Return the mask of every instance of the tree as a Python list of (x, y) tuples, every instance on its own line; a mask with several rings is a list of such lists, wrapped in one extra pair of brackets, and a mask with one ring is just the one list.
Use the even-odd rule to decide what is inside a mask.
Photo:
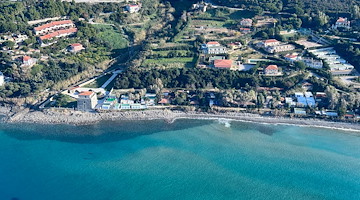
[(306, 67), (307, 67), (304, 62), (298, 61), (294, 62), (294, 64), (295, 68), (301, 71), (305, 71)]
[(15, 45), (16, 44), (12, 41), (6, 40), (8, 41), (6, 41), (1, 45), (10, 49), (14, 49), (13, 48)]

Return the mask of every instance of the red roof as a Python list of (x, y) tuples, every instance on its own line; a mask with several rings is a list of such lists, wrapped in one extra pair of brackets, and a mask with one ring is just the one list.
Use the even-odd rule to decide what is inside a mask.
[(252, 29), (248, 28), (240, 28), (241, 31), (250, 31)]
[(51, 39), (51, 38), (59, 36), (65, 34), (73, 33), (77, 32), (77, 28), (69, 28), (71, 29), (66, 29), (57, 31), (43, 36), (40, 36), (40, 40)]
[(32, 58), (30, 56), (23, 56), (23, 61), (28, 61)]
[(70, 20), (63, 20), (61, 21), (56, 21), (45, 24), (34, 28), (35, 31), (39, 31), (43, 29), (49, 28), (57, 25), (69, 24), (73, 24), (74, 23)]
[(217, 68), (231, 68), (233, 63), (233, 61), (232, 60), (218, 59), (219, 60), (214, 60), (214, 66)]
[(267, 39), (269, 40), (265, 40), (264, 43), (271, 43), (280, 42), (278, 40), (274, 39)]
[(78, 95), (81, 96), (89, 96), (93, 94), (95, 92), (89, 91), (86, 91), (82, 92)]
[(277, 65), (270, 65), (266, 67), (266, 70), (278, 70), (278, 69)]
[(139, 5), (133, 4), (131, 4), (127, 6), (131, 7), (139, 7)]
[(212, 42), (208, 42), (207, 45), (220, 45), (220, 43), (215, 41), (210, 41)]

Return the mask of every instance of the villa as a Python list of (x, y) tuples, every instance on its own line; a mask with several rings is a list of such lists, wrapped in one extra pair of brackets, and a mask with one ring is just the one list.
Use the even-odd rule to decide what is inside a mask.
[(126, 10), (130, 13), (135, 13), (139, 12), (139, 11), (141, 7), (140, 5), (134, 4), (130, 4), (126, 6)]
[(209, 42), (206, 44), (202, 45), (203, 53), (206, 54), (226, 54), (227, 52), (227, 48), (223, 46), (218, 42)]
[(214, 67), (220, 69), (230, 69), (232, 67), (233, 63), (233, 61), (228, 59), (217, 59), (219, 60), (214, 60)]
[(333, 29), (342, 28), (350, 29), (351, 28), (350, 23), (350, 22), (347, 18), (339, 17), (338, 19), (332, 27)]
[(73, 43), (75, 44), (71, 44), (68, 48), (68, 51), (72, 53), (76, 53), (84, 49), (85, 49), (82, 44), (78, 43)]
[(30, 67), (36, 64), (37, 60), (38, 59), (32, 58), (29, 56), (23, 56), (22, 59), (22, 66)]
[(277, 65), (268, 65), (264, 70), (264, 74), (267, 75), (279, 75), (280, 73), (279, 74), (279, 69)]

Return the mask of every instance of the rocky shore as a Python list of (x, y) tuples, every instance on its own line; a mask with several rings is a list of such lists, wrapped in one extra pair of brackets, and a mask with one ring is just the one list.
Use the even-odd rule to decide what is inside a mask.
[(288, 124), (306, 126), (329, 128), (356, 131), (360, 132), (360, 124), (358, 123), (335, 122), (322, 120), (312, 119), (291, 118), (275, 117), (264, 117), (256, 114), (228, 112), (229, 113), (216, 113), (194, 112), (173, 111), (167, 110), (156, 110), (134, 111), (123, 111), (102, 113), (92, 112), (82, 112), (71, 110), (53, 110), (37, 111), (23, 110), (16, 113), (7, 112), (7, 117), (3, 121), (10, 123), (31, 123), (54, 124), (65, 124), (80, 125), (93, 124), (102, 121), (133, 120), (150, 120), (161, 119), (171, 123), (177, 119), (224, 119), (262, 123), (281, 124)]

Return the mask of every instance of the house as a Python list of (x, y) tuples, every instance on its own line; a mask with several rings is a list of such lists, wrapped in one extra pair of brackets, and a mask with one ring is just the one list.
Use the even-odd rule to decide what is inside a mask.
[(84, 91), (86, 92), (82, 92), (78, 95), (77, 104), (77, 109), (80, 111), (90, 111), (94, 109), (96, 107), (97, 103), (97, 96), (95, 92), (91, 91)]
[(275, 39), (267, 39), (269, 40), (265, 40), (260, 43), (260, 47), (261, 46), (265, 48), (269, 47), (274, 46), (280, 45), (280, 41), (279, 41)]
[(251, 33), (251, 29), (249, 28), (240, 28), (240, 32), (244, 34), (246, 34)]
[(22, 62), (23, 66), (31, 67), (32, 66), (35, 64), (36, 64), (37, 59), (33, 58), (32, 58), (29, 56), (23, 56), (22, 58)]
[(226, 54), (227, 52), (227, 48), (223, 46), (218, 42), (216, 42), (212, 41), (214, 42), (209, 42), (202, 47), (203, 49), (203, 53), (206, 54)]
[(134, 4), (130, 4), (126, 6), (126, 10), (130, 13), (134, 13), (139, 12), (139, 11), (141, 7), (140, 5)]
[(239, 42), (232, 42), (234, 43), (230, 43), (226, 45), (233, 50), (238, 49), (242, 47), (242, 44)]
[(253, 22), (253, 20), (248, 18), (247, 19), (243, 19), (240, 21), (240, 25), (244, 27), (251, 27)]
[(84, 49), (85, 49), (82, 44), (78, 43), (73, 43), (75, 44), (71, 44), (68, 48), (68, 51), (72, 53), (76, 53)]
[(264, 74), (267, 75), (278, 75), (279, 73), (279, 69), (277, 65), (268, 65), (264, 70)]
[(284, 56), (285, 60), (286, 60), (290, 62), (294, 62), (300, 59), (301, 58), (297, 55), (299, 54), (287, 54)]
[(232, 67), (233, 63), (233, 61), (228, 59), (217, 59), (219, 60), (214, 60), (214, 66), (215, 68), (224, 69), (230, 69)]
[(332, 27), (332, 28), (336, 29), (340, 27), (340, 28), (344, 28), (349, 29), (351, 28), (350, 23), (350, 22), (347, 18), (339, 17), (338, 19)]

